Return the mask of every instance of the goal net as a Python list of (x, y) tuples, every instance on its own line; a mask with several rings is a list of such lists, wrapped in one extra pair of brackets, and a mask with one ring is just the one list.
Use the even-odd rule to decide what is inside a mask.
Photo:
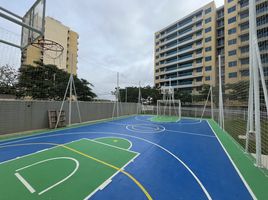
[(179, 118), (181, 118), (181, 101), (179, 100), (157, 100), (157, 116), (175, 116)]

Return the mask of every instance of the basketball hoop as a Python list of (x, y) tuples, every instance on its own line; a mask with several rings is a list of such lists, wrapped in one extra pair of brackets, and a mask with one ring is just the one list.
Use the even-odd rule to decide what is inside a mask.
[(40, 38), (42, 39), (38, 39), (35, 43), (34, 41), (31, 45), (44, 51), (45, 52), (50, 52), (49, 55), (52, 59), (55, 59), (61, 56), (64, 50), (64, 47), (60, 44), (54, 41), (48, 39)]

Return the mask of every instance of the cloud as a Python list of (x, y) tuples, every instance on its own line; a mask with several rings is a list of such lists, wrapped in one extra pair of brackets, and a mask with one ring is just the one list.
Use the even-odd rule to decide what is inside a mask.
[[(154, 33), (157, 31), (190, 13), (194, 10), (210, 2), (209, 0), (191, 0), (187, 1), (177, 0), (130, 0), (126, 1), (118, 0), (92, 0), (88, 1), (80, 0), (72, 1), (74, 0), (47, 0), (47, 15), (52, 17), (60, 21), (65, 25), (70, 27), (79, 34), (78, 76), (86, 79), (95, 85), (94, 91), (102, 98), (112, 98), (109, 92), (116, 87), (116, 71), (120, 72), (120, 84), (122, 87), (132, 85), (137, 86), (139, 81), (144, 85), (153, 85), (153, 63)], [(22, 14), (25, 10), (26, 5), (19, 9), (18, 3), (22, 4), (19, 0), (5, 1), (3, 6), (16, 11)], [(215, 1), (219, 7), (223, 3), (223, 0)]]

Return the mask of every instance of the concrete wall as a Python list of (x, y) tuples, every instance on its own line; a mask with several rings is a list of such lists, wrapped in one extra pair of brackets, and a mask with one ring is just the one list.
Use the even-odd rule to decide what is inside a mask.
[[(60, 108), (61, 102), (51, 101), (32, 101), (10, 100), (0, 100), (0, 134), (4, 134), (24, 131), (40, 129), (48, 128), (48, 110), (59, 110)], [(82, 120), (83, 122), (101, 119), (110, 118), (112, 117), (114, 103), (110, 102), (79, 102)], [(134, 103), (122, 103), (122, 110), (120, 107), (120, 115), (127, 115), (136, 114), (137, 110), (137, 105)], [(75, 104), (73, 101), (72, 106), (72, 123), (78, 123), (79, 121), (77, 109)], [(66, 112), (66, 118), (68, 124), (68, 104), (69, 103), (65, 102), (63, 110), (67, 111)]]

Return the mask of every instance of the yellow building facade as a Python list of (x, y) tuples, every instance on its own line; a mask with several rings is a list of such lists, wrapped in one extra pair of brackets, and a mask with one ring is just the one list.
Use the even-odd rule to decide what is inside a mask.
[(33, 62), (40, 61), (46, 64), (52, 64), (56, 65), (60, 69), (61, 69), (70, 73), (77, 74), (78, 54), (78, 39), (79, 37), (77, 33), (73, 31), (68, 27), (64, 25), (60, 22), (50, 17), (45, 17), (45, 30), (44, 37), (45, 39), (54, 41), (60, 44), (64, 48), (62, 54), (50, 51), (43, 51), (35, 46), (29, 45), (26, 49), (22, 51), (22, 65), (37, 65)]

